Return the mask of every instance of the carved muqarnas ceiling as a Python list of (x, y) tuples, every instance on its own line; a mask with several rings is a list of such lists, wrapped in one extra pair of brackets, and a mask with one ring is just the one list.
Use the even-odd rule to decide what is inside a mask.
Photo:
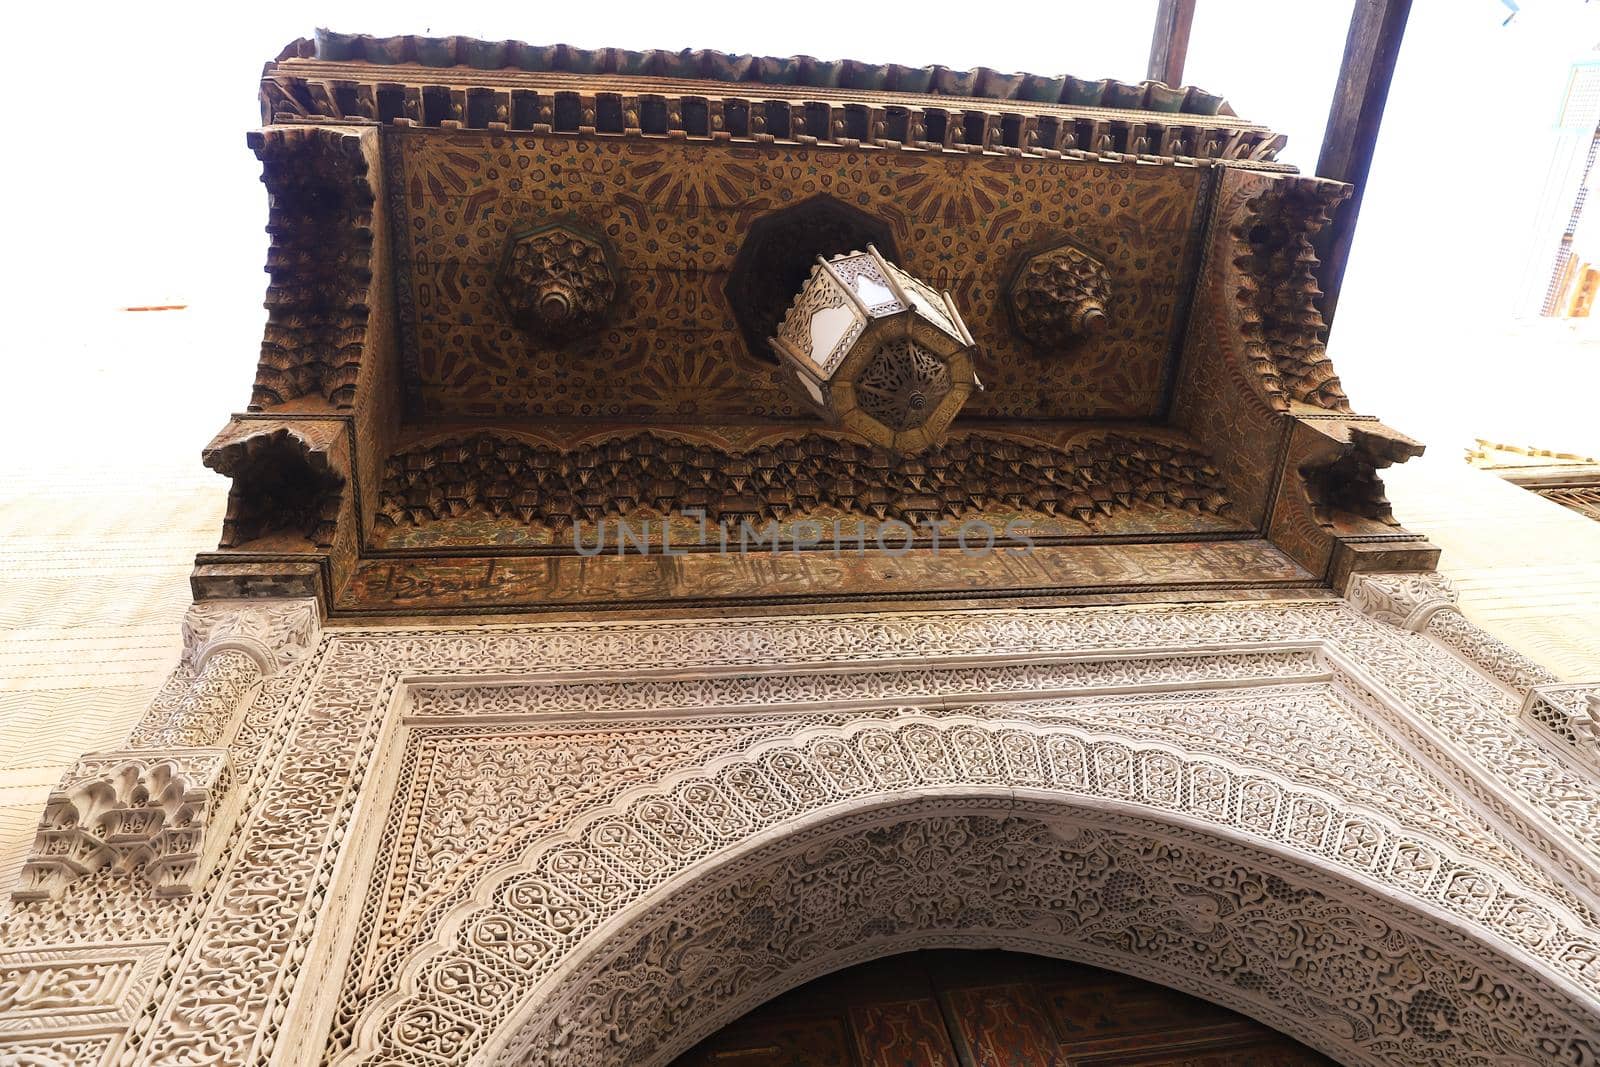
[(807, 516), (843, 516), (865, 520), (898, 520), (912, 525), (1000, 514), (1066, 520), (1079, 534), (1103, 528), (1108, 519), (1140, 519), (1147, 525), (1164, 511), (1186, 524), (1208, 519), (1219, 528), (1231, 507), (1217, 471), (1206, 456), (1190, 447), (1151, 437), (1102, 432), (1083, 435), (1064, 446), (988, 433), (961, 435), (916, 456), (897, 456), (834, 434), (811, 433), (741, 448), (649, 433), (616, 436), (568, 449), (486, 432), (414, 447), (389, 458), (377, 514), (380, 535), (459, 520), (471, 531), (481, 519), (560, 532), (613, 517), (703, 512), (710, 523), (785, 521)]
[(261, 162), (269, 200), (268, 230), (272, 243), (266, 268), (271, 278), (266, 300), (269, 314), (251, 404), (259, 408), (314, 394), (341, 408), (353, 404), (358, 370), (368, 335), (372, 270), (374, 197), (360, 139), (344, 131), (309, 128), (277, 128), (252, 134), (250, 143)]
[[(898, 152), (474, 133), (384, 131), (408, 411), (414, 416), (506, 416), (649, 417), (718, 422), (809, 416), (765, 351), (749, 352), (750, 323), (741, 325), (729, 285), (743, 243), (763, 217), (822, 196), (881, 225), (904, 268), (953, 297), (979, 346), (976, 369), (987, 391), (970, 399), (965, 416), (1034, 419), (1160, 416), (1187, 259), (1195, 238), (1198, 193), (1206, 176), (1198, 169), (1065, 160), (926, 155)], [(564, 221), (604, 237), (614, 253), (618, 295), (605, 324), (580, 342), (556, 345), (516, 327), (495, 288), (495, 277), (515, 233)], [(1024, 258), (1071, 239), (1103, 264), (1111, 286), (1107, 327), (1060, 358), (1017, 335), (1007, 309), (1006, 290)]]
[(1319, 305), (1322, 294), (1316, 274), (1319, 263), (1311, 240), (1330, 222), (1331, 213), (1350, 192), (1350, 187), (1331, 182), (1284, 178), (1247, 204), (1245, 219), (1234, 235), (1242, 251), (1238, 261), (1244, 285), (1238, 295), (1242, 315), (1245, 351), (1271, 404), (1285, 411), (1292, 400), (1340, 412), (1350, 412), (1350, 404), (1326, 351), (1326, 328)]

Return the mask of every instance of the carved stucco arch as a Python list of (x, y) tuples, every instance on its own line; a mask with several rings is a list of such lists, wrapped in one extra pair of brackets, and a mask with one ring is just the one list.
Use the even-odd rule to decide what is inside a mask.
[[(1320, 789), (1181, 748), (1031, 721), (910, 713), (797, 732), (624, 795), (479, 879), (476, 891), (407, 962), (394, 989), (363, 1014), (351, 1063), (661, 1063), (749, 1007), (826, 970), (912, 947), (988, 944), (1062, 956), (1124, 971), (1225, 1003), (1349, 1062), (1471, 1062), (1479, 1052), (1526, 1062), (1596, 1062), (1600, 989), (1591, 965), (1598, 948), (1564, 906), (1448, 846)], [(684, 975), (680, 1001), (648, 1014), (651, 953), (686, 953), (701, 962), (738, 955), (739, 877), (755, 892), (784, 884), (786, 864), (852, 836), (960, 831), (956, 821), (976, 818), (1005, 835), (1034, 835), (1033, 855), (1013, 850), (1012, 861), (1049, 863), (1050, 839), (1135, 855), (1153, 848), (1193, 870), (1231, 871), (1251, 884), (1281, 886), (1298, 907), (1275, 903), (1284, 973), (1261, 989), (1243, 950), (1231, 986), (1191, 948), (1187, 957), (1170, 942), (1158, 952), (1133, 919), (1121, 936), (1148, 950), (1116, 953), (1087, 939), (999, 922), (905, 929), (787, 962), (760, 981), (700, 974), (681, 957), (659, 973)], [(1144, 929), (1200, 945), (1213, 938), (1259, 940), (1260, 917), (1226, 904), (1225, 895), (1182, 905), (1149, 899)], [(723, 920), (707, 921), (704, 900), (733, 891)], [(1111, 908), (1105, 888), (1076, 889), (1091, 908)], [(823, 883), (813, 891), (835, 901), (843, 924), (853, 910)], [(899, 866), (851, 884), (888, 886)], [(1362, 1005), (1337, 1007), (1347, 989), (1364, 989)], [(1374, 924), (1338, 944), (1328, 941), (1351, 924)], [(1328, 983), (1324, 998), (1305, 994), (1319, 979)], [(1361, 945), (1388, 946), (1363, 963)], [(949, 893), (970, 894), (974, 888), (952, 880)], [(1063, 840), (1051, 827), (1077, 828)]]
[[(671, 900), (637, 918), (550, 992), (550, 1003), (511, 1026), (482, 1062), (501, 1065), (630, 1064), (659, 1067), (752, 1008), (822, 974), (887, 956), (928, 948), (999, 948), (1065, 958), (1128, 973), (1234, 1008), (1351, 1064), (1592, 1063), (1591, 1019), (1551, 1009), (1562, 997), (1536, 977), (1498, 960), (1446, 926), (1428, 931), (1381, 915), (1382, 898), (1350, 890), (1332, 897), (1265, 852), (1244, 856), (1229, 842), (1207, 849), (1207, 835), (1113, 812), (1076, 811), (1065, 804), (994, 799), (999, 810), (984, 811), (984, 799), (931, 796), (828, 820), (809, 834), (767, 843), (761, 863), (740, 879), (707, 879), (687, 901)], [(991, 833), (1013, 847), (1019, 838), (1043, 838), (1096, 867), (1095, 852), (1197, 862), (1194, 869), (1233, 880), (1215, 895), (1256, 887), (1256, 895), (1310, 899), (1306, 920), (1343, 928), (1324, 945), (1302, 946), (1297, 931), (1284, 924), (1268, 931), (1270, 938), (1304, 950), (1296, 968), (1279, 976), (1278, 988), (1331, 973), (1357, 991), (1361, 1010), (1345, 1010), (1317, 989), (1280, 1002), (1226, 980), (1260, 961), (1248, 957), (1229, 968), (1229, 943), (1193, 956), (1196, 968), (1004, 926), (930, 925), (854, 941), (856, 932), (893, 921), (893, 898), (877, 897), (878, 910), (846, 913), (828, 950), (801, 958), (760, 983), (729, 985), (748, 965), (748, 923), (692, 924), (707, 902), (752, 904), (752, 890), (782, 886), (784, 876), (809, 867), (798, 853), (802, 843), (815, 858), (850, 850), (858, 834), (898, 861), (900, 851), (948, 847), (938, 886), (954, 910), (973, 908), (970, 895), (986, 889), (982, 881), (961, 881), (957, 852)], [(1218, 928), (1203, 896), (1172, 895), (1178, 902), (1161, 914), (1193, 923), (1194, 941), (1203, 943)], [(854, 885), (872, 888), (906, 868), (894, 862), (860, 867)], [(1369, 981), (1380, 968), (1401, 975), (1392, 985)], [(1141, 934), (1192, 933), (1147, 925)], [(1457, 1025), (1474, 1035), (1463, 1045)], [(997, 911), (1010, 903), (983, 901)], [(1152, 884), (1133, 875), (1139, 889)]]

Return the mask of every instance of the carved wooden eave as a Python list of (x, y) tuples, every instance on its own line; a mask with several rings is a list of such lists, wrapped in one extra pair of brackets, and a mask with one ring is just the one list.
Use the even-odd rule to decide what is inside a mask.
[(1201, 163), (1221, 161), (1286, 170), (1274, 160), (1285, 139), (1268, 128), (1239, 119), (1222, 98), (1197, 88), (999, 72), (813, 59), (741, 56), (706, 50), (636, 52), (480, 41), (468, 38), (372, 37), (323, 32), (291, 44), (264, 70), (260, 91), (263, 123), (401, 123), (426, 127), (811, 144), (939, 151), (1017, 153), (1090, 159)]
[[(250, 404), (206, 451), (208, 464), (236, 479), (220, 548), (196, 561), (197, 597), (314, 596), (334, 615), (877, 605), (927, 600), (1262, 597), (1339, 587), (1356, 571), (1430, 569), (1438, 552), (1390, 515), (1377, 471), (1421, 447), (1352, 408), (1328, 357), (1312, 242), (1348, 189), (1298, 175), (1275, 158), (1283, 139), (1196, 88), (816, 60), (549, 47), (454, 38), (370, 38), (327, 33), (289, 46), (262, 74), (264, 129), (251, 137), (269, 193), (269, 319)], [(978, 382), (938, 448), (910, 457), (868, 447), (850, 426), (822, 426), (766, 347), (817, 258), (872, 245), (950, 300), (968, 329)], [(1023, 534), (1032, 552), (950, 555), (947, 537), (970, 521)], [(597, 524), (634, 522), (640, 554), (591, 554)], [(858, 551), (812, 551), (811, 533), (859, 522)], [(775, 551), (725, 553), (744, 522), (765, 525)]]
[(586, 49), (565, 45), (531, 45), (522, 41), (404, 35), (380, 37), (318, 29), (313, 38), (301, 38), (287, 45), (276, 60), (308, 59), (439, 68), (507, 69), (533, 73), (603, 74), (626, 76), (651, 76), (777, 86), (796, 86), (854, 91), (886, 91), (1012, 101), (1234, 116), (1232, 108), (1220, 97), (1194, 87), (1172, 87), (1151, 80), (1132, 85), (1110, 79), (1095, 80), (998, 71), (985, 67), (961, 71), (938, 65), (917, 67), (846, 60), (821, 60), (811, 56), (765, 57), (703, 49), (666, 50)]

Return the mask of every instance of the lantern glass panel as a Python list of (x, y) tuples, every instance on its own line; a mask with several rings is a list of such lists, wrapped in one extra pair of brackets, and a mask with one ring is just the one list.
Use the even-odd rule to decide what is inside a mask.
[(939, 295), (914, 277), (901, 272), (901, 287), (918, 311), (925, 317), (946, 332), (959, 339), (961, 334), (950, 320), (943, 302)]
[(895, 297), (891, 290), (878, 279), (863, 272), (854, 279), (854, 287), (857, 294), (868, 307), (895, 302)]
[(822, 308), (813, 313), (810, 322), (810, 349), (809, 354), (816, 366), (830, 369), (834, 362), (829, 358), (845, 337), (856, 324), (856, 316), (852, 308), (842, 303), (835, 306)]

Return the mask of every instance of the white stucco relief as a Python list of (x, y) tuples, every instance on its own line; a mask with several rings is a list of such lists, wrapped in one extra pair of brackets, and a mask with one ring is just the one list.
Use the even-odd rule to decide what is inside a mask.
[[(1600, 823), (1587, 770), (1519, 723), (1515, 656), (1484, 643), (1481, 662), (1435, 634), (1448, 610), (1378, 623), (1342, 600), (1182, 607), (897, 614), (652, 623), (325, 631), (260, 683), (225, 731), (242, 810), (227, 846), (187, 899), (163, 900), (106, 871), (75, 879), (59, 898), (15, 902), (0, 932), (13, 953), (64, 938), (92, 953), (169, 938), (176, 947), (140, 991), (139, 1023), (109, 1041), (122, 1063), (466, 1062), (470, 1058), (550, 1055), (550, 1021), (573, 1042), (561, 1063), (664, 1061), (678, 1045), (648, 1036), (667, 1011), (712, 1021), (848, 958), (839, 944), (743, 960), (739, 974), (690, 997), (639, 995), (627, 1030), (611, 1008), (572, 993), (620, 980), (615, 961), (681, 928), (697, 961), (728, 953), (739, 924), (715, 921), (712, 900), (757, 876), (810, 863), (808, 847), (863, 857), (854, 883), (919, 835), (971, 842), (946, 868), (980, 872), (979, 855), (1057, 873), (1098, 854), (1136, 871), (1156, 850), (1197, 873), (1224, 862), (1294, 889), (1270, 906), (1279, 936), (1306, 936), (1360, 914), (1382, 925), (1387, 963), (1346, 977), (1388, 1008), (1341, 1010), (1295, 967), (1326, 973), (1355, 946), (1322, 941), (1276, 963), (1296, 980), (1208, 993), (1301, 1037), (1327, 1029), (1321, 1045), (1354, 1062), (1473, 1062), (1473, 1057), (1591, 1056), (1600, 970), (1594, 914)], [(1123, 924), (1090, 929), (1066, 917), (1106, 907), (1108, 885), (1083, 881), (1067, 910), (1039, 908), (960, 878), (945, 886), (954, 897), (1004, 906), (1014, 922), (908, 918), (872, 945), (1001, 943), (1080, 958), (1192, 989), (1203, 958), (1177, 951), (1115, 953), (1110, 944), (1142, 924), (1244, 952), (1250, 926), (1231, 889), (1210, 905), (1153, 894)], [(854, 902), (817, 890), (849, 914), (874, 915), (870, 894)], [(28, 1024), (31, 1044), (47, 1040), (49, 1020)], [(591, 1042), (621, 1033), (631, 1052)]]

